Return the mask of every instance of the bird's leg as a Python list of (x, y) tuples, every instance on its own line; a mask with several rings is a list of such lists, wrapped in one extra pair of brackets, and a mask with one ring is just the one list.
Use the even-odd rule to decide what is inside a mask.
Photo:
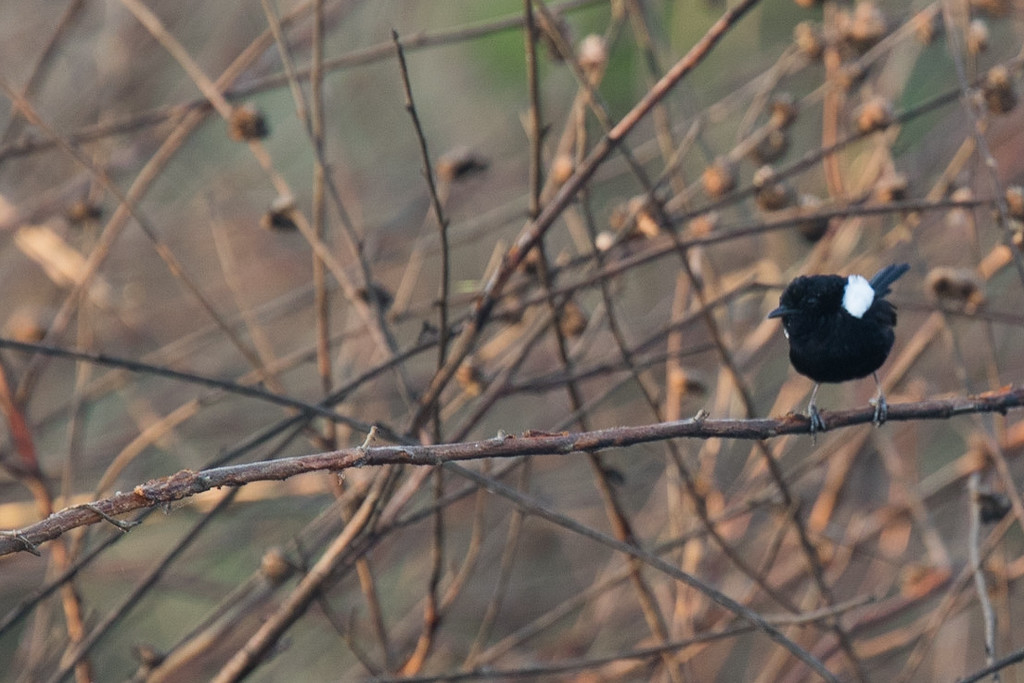
[(887, 419), (888, 408), (883, 389), (876, 371), (873, 375), (876, 384), (877, 392), (877, 396), (868, 403), (874, 407), (874, 413), (873, 422), (876, 427), (881, 426)]
[(820, 385), (816, 383), (813, 388), (808, 407), (808, 414), (810, 421), (810, 432), (813, 438), (818, 431), (826, 432), (826, 425), (817, 408), (815, 402), (817, 392)]

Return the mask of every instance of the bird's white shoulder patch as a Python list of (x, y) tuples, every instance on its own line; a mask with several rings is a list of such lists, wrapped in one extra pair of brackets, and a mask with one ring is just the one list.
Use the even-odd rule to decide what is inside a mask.
[(842, 303), (843, 308), (854, 317), (861, 318), (874, 302), (875, 292), (868, 280), (859, 275), (850, 275), (847, 280)]

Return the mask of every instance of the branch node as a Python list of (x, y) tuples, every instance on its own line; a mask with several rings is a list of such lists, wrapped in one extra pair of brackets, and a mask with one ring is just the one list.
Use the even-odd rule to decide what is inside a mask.
[(372, 425), (362, 444), (358, 448), (360, 451), (364, 451), (372, 445), (376, 440), (378, 436), (378, 429), (377, 425)]
[(0, 535), (12, 537), (17, 541), (22, 544), (22, 549), (40, 558), (42, 553), (38, 550), (38, 546), (21, 533), (15, 530), (6, 530), (0, 531)]

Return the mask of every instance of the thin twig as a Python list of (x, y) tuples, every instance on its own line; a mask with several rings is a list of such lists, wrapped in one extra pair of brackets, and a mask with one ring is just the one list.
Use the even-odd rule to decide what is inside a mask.
[[(984, 643), (986, 663), (990, 666), (995, 662), (996, 617), (991, 602), (981, 556), (981, 504), (979, 486), (981, 474), (975, 471), (967, 479), (969, 516), (968, 551), (979, 605), (981, 610), (984, 628)], [(993, 683), (999, 683), (1000, 677), (998, 671), (992, 673)]]
[(432, 207), (438, 226), (441, 262), (441, 274), (438, 305), (439, 329), (438, 370), (444, 367), (447, 356), (450, 332), (449, 328), (450, 270), (450, 250), (448, 238), (448, 223), (437, 188), (426, 139), (416, 108), (403, 47), (397, 31), (393, 30), (392, 36), (402, 81), (406, 109), (412, 121), (416, 137)]

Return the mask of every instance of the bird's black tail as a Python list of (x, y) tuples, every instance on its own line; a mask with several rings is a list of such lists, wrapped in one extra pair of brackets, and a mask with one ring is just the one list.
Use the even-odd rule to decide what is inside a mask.
[(902, 263), (904, 264), (894, 264), (884, 267), (873, 276), (869, 283), (878, 297), (882, 297), (886, 295), (890, 292), (890, 287), (893, 283), (910, 269), (910, 264)]

